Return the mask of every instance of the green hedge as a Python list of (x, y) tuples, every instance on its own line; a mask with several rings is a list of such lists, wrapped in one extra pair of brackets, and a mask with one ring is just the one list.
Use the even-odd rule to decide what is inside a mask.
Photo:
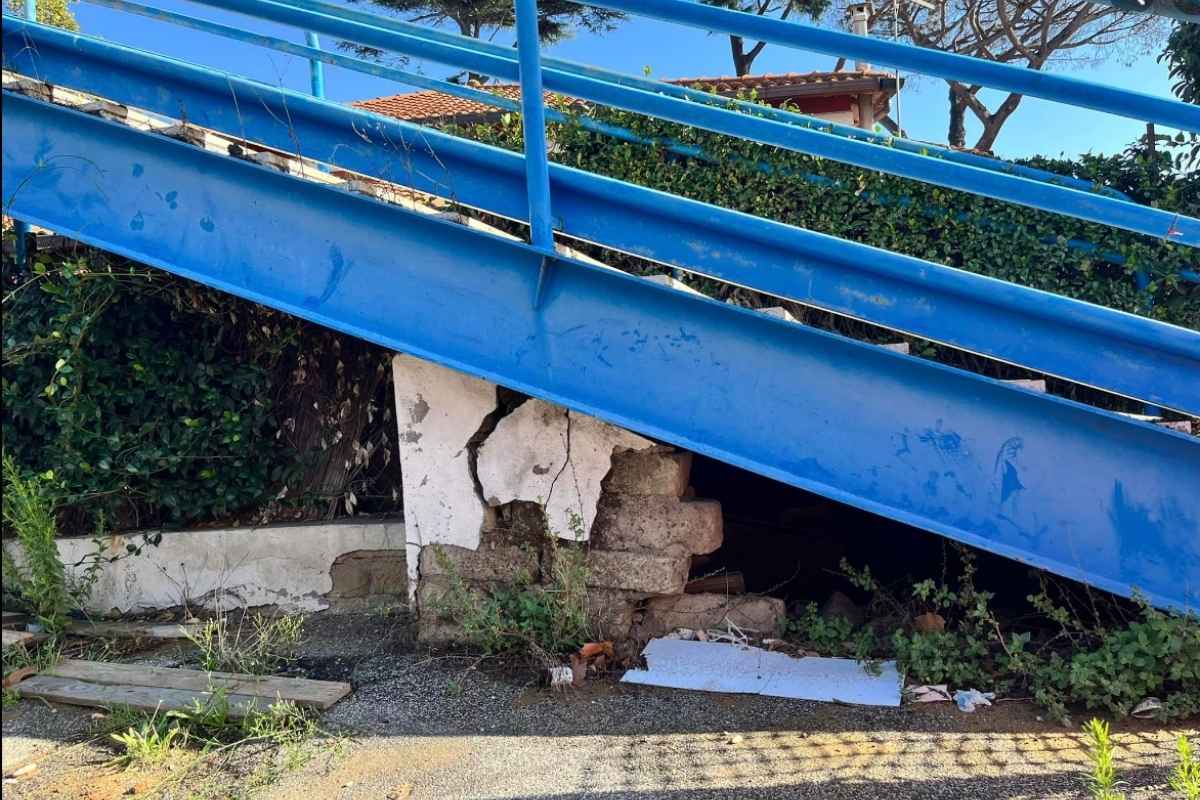
[(89, 251), (81, 258), (41, 256), (28, 269), (4, 264), (3, 446), (26, 471), (53, 470), (55, 489), (68, 511), (68, 528), (86, 531), (100, 511), (116, 529), (200, 521), (325, 516), (347, 509), (346, 497), (378, 491), (367, 476), (379, 472), (361, 443), (388, 436), (385, 415), (377, 413), (377, 395), (386, 396), (384, 351), (304, 322), (161, 272)]
[[(1179, 270), (1199, 268), (1195, 250), (1161, 240), (984, 198), (616, 110), (597, 108), (589, 112), (593, 117), (629, 129), (645, 139), (673, 141), (702, 149), (707, 159), (681, 157), (664, 147), (619, 141), (572, 124), (552, 124), (553, 159), (559, 163), (671, 193), (1006, 280), (1193, 328), (1200, 328), (1200, 287), (1177, 278)], [(1200, 173), (1184, 174), (1175, 169), (1170, 152), (1133, 149), (1114, 157), (1086, 156), (1076, 160), (1031, 159), (1028, 163), (1091, 180), (1126, 192), (1139, 202), (1192, 215), (1200, 214)], [(520, 123), (516, 115), (504, 115), (500, 124), (457, 132), (513, 150), (521, 147)], [(1153, 278), (1145, 291), (1139, 291), (1134, 275), (1142, 269)], [(1070, 246), (1071, 239), (1092, 244), (1093, 252)]]

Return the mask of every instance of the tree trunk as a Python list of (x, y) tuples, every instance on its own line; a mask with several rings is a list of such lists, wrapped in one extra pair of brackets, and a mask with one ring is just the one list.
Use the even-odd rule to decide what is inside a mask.
[(741, 77), (745, 75), (749, 72), (753, 59), (747, 59), (744, 49), (744, 41), (742, 37), (734, 36), (730, 36), (730, 41), (731, 53), (736, 77)]
[(984, 131), (975, 145), (975, 149), (990, 152), (1002, 127), (1015, 111), (1024, 97), (1019, 94), (1010, 94), (1002, 103), (995, 113), (990, 114), (984, 122)]
[(754, 61), (766, 46), (766, 42), (758, 41), (749, 51), (745, 50), (744, 39), (738, 36), (730, 36), (730, 48), (736, 76), (741, 77), (747, 75), (751, 70)]
[(956, 85), (952, 83), (949, 89), (949, 103), (950, 107), (949, 118), (948, 143), (954, 147), (964, 147), (966, 134), (965, 125), (966, 100), (957, 89)]

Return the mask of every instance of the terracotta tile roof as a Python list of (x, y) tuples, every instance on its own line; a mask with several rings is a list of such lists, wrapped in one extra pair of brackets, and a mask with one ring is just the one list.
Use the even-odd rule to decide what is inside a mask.
[(690, 78), (669, 80), (666, 82), (679, 85), (696, 86), (722, 94), (753, 90), (778, 89), (786, 89), (802, 86), (828, 86), (830, 94), (840, 94), (845, 91), (845, 84), (856, 83), (864, 79), (879, 81), (893, 78), (892, 73), (874, 70), (864, 72), (851, 71), (767, 74), (736, 77), (723, 76)]
[[(756, 91), (762, 98), (779, 100), (804, 97), (816, 97), (868, 93), (877, 94), (876, 105), (886, 107), (888, 98), (894, 93), (893, 75), (880, 71), (842, 71), (836, 72), (785, 73), (734, 77), (705, 77), (670, 79), (667, 83), (714, 91), (722, 95)], [(495, 106), (434, 91), (421, 91), (374, 98), (353, 103), (355, 107), (413, 122), (439, 120), (476, 121), (500, 112)], [(519, 86), (514, 84), (496, 84), (483, 87), (488, 91), (519, 101)]]

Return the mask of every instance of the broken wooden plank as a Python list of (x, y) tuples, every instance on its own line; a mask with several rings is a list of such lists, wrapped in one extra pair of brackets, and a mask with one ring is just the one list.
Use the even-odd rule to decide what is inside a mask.
[[(76, 679), (42, 674), (27, 679), (13, 687), (22, 698), (36, 698), (72, 705), (109, 708), (124, 706), (143, 711), (159, 711), (186, 710), (194, 708), (196, 699), (205, 704), (213, 693), (155, 687), (98, 684)], [(265, 710), (272, 702), (260, 697), (235, 694), (226, 694), (230, 717), (245, 717), (253, 709)]]
[(724, 574), (712, 575), (690, 580), (685, 586), (685, 593), (692, 594), (710, 593), (725, 594), (744, 594), (746, 590), (744, 576), (741, 572), (733, 572)]
[(66, 630), (71, 635), (92, 638), (120, 638), (173, 640), (188, 638), (187, 634), (199, 629), (199, 624), (123, 622), (70, 622)]
[(278, 699), (288, 700), (302, 706), (323, 710), (327, 709), (351, 692), (349, 683), (274, 676), (263, 676), (128, 664), (74, 660), (65, 660), (43, 674), (64, 678), (78, 679), (97, 684), (147, 687), (206, 693), (221, 689), (233, 694), (255, 697), (272, 702)]
[(34, 633), (26, 631), (19, 631), (4, 629), (0, 633), (2, 636), (2, 649), (6, 650), (11, 647), (32, 645), (48, 637), (43, 633)]

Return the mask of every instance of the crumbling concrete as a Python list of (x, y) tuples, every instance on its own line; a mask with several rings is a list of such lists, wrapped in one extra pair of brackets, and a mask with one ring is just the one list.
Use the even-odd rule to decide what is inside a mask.
[(627, 552), (593, 549), (587, 554), (586, 565), (589, 571), (588, 586), (616, 589), (653, 595), (670, 595), (682, 593), (686, 584), (690, 567), (690, 558), (661, 555), (645, 552)]
[(489, 536), (475, 551), (451, 545), (430, 545), (423, 548), (420, 557), (420, 576), (425, 577), (456, 575), (465, 580), (483, 582), (511, 582), (519, 578), (536, 580), (540, 572), (539, 550), (534, 547), (492, 541)]
[(532, 501), (543, 505), (550, 531), (563, 538), (586, 541), (593, 526), (604, 479), (611, 469), (615, 451), (653, 449), (653, 442), (585, 415), (576, 414), (537, 399), (531, 399), (501, 420), (479, 450), (477, 471), (484, 498), (493, 507), (516, 501)]
[(342, 554), (335, 559), (330, 569), (332, 588), (325, 595), (332, 605), (340, 610), (369, 607), (383, 603), (394, 603), (397, 598), (403, 599), (408, 597), (406, 555), (404, 549), (387, 550), (357, 550)]
[(461, 633), (446, 616), (445, 594), (453, 587), (482, 594), (516, 583), (545, 583), (549, 569), (548, 533), (572, 540), (589, 540), (586, 558), (589, 611), (600, 635), (616, 640), (627, 639), (639, 621), (643, 601), (683, 594), (693, 555), (709, 553), (720, 547), (724, 531), (719, 503), (689, 499), (692, 457), (596, 419), (535, 399), (510, 398), (494, 385), (400, 355), (394, 360), (401, 455), (410, 546), (409, 570), (419, 618), (419, 637), (426, 641), (454, 640)]

